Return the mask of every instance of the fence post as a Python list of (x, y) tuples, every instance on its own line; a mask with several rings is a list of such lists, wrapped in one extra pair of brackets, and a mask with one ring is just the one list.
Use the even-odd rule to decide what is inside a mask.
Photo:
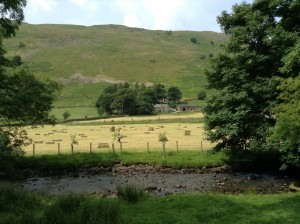
[(114, 155), (115, 153), (114, 142), (113, 144), (112, 142), (112, 151)]
[(178, 147), (178, 141), (176, 141), (176, 146), (177, 154), (179, 152)]
[(147, 142), (147, 151), (149, 154), (149, 142)]
[(60, 155), (60, 143), (58, 143), (58, 155)]
[(163, 154), (164, 158), (166, 158), (165, 145), (165, 143), (163, 143)]
[(90, 142), (90, 155), (92, 152), (92, 142)]
[(33, 156), (35, 156), (35, 144), (33, 144)]
[(71, 144), (71, 153), (74, 154), (74, 151), (73, 144)]

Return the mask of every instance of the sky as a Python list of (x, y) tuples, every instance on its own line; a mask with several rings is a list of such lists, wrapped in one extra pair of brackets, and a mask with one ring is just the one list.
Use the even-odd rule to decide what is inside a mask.
[(244, 1), (250, 3), (254, 0), (27, 0), (27, 5), (24, 10), (25, 14), (25, 22), (32, 24), (71, 24), (89, 26), (96, 25), (115, 24), (154, 30), (173, 30), (210, 31), (221, 32), (220, 28), (215, 18), (224, 10), (231, 12), (232, 5), (241, 3)]

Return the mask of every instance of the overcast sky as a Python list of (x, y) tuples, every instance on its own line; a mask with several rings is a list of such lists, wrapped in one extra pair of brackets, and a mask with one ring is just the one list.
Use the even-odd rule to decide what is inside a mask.
[[(224, 10), (230, 12), (232, 5), (244, 2), (241, 0), (28, 0), (25, 10), (25, 22), (33, 24), (73, 24), (89, 26), (93, 25), (112, 24), (118, 24), (132, 27), (136, 27), (154, 30), (182, 30), (205, 31), (213, 31), (220, 32), (220, 28), (216, 21), (216, 17)], [(253, 0), (243, 0), (249, 3), (253, 3)]]

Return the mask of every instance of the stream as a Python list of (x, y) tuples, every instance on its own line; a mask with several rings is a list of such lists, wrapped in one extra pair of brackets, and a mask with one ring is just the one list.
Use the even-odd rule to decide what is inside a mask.
[(262, 194), (289, 192), (288, 186), (292, 182), (285, 178), (281, 178), (275, 175), (269, 174), (241, 173), (229, 171), (227, 168), (216, 168), (183, 169), (179, 170), (148, 165), (137, 165), (127, 166), (117, 165), (110, 170), (101, 172), (94, 169), (87, 171), (69, 172), (62, 175), (40, 176), (34, 176), (21, 181), (13, 182), (12, 185), (17, 190), (43, 193), (53, 195), (72, 193), (80, 193), (97, 195), (105, 197), (115, 195), (117, 186), (121, 185), (130, 184), (138, 186), (153, 195), (160, 196), (171, 194), (212, 192), (236, 194), (241, 194), (250, 192)]

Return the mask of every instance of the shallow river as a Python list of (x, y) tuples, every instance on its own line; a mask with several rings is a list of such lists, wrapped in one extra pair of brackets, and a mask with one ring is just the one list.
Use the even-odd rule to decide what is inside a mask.
[(115, 195), (117, 186), (127, 184), (134, 184), (155, 195), (162, 195), (184, 193), (215, 192), (239, 194), (248, 192), (263, 193), (278, 193), (288, 191), (288, 187), (290, 181), (266, 174), (232, 173), (203, 173), (205, 174), (195, 173), (184, 174), (176, 173), (151, 173), (145, 174), (141, 173), (117, 174), (110, 172), (99, 174), (91, 174), (82, 172), (75, 175), (69, 175), (45, 177), (36, 177), (27, 179), (23, 181), (14, 182), (13, 187), (18, 190), (23, 190), (27, 191), (44, 193), (53, 195), (71, 193), (80, 193), (95, 194), (104, 196)]

